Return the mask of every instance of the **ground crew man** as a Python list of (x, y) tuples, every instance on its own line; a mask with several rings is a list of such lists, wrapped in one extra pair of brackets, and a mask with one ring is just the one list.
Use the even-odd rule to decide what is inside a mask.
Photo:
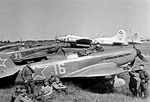
[(39, 91), (37, 99), (40, 100), (46, 100), (44, 102), (48, 99), (52, 98), (52, 94), (53, 90), (52, 84), (53, 83), (49, 82), (50, 81), (46, 79), (44, 82), (44, 85), (42, 86), (40, 91)]
[(139, 74), (140, 80), (142, 81), (140, 81), (141, 95), (142, 98), (147, 98), (148, 94), (148, 82), (150, 78), (150, 77), (148, 73), (144, 68), (144, 65), (142, 64), (140, 65), (139, 66), (139, 70), (135, 71), (136, 72), (140, 73)]
[(12, 94), (11, 98), (11, 102), (15, 102), (15, 101), (21, 92), (20, 93), (21, 88), (22, 87), (18, 85), (15, 90)]
[(139, 92), (140, 80), (138, 73), (132, 72), (134, 71), (129, 71), (130, 79), (129, 84), (129, 88), (131, 92), (133, 95), (133, 96), (137, 97)]
[(99, 51), (103, 51), (104, 50), (102, 46), (98, 43), (96, 45), (92, 46), (89, 48), (87, 49), (93, 52), (91, 53)]
[(26, 90), (23, 88), (25, 87), (17, 86), (15, 91), (12, 93), (12, 97), (11, 102), (33, 102), (31, 99), (31, 97), (30, 99), (26, 93)]
[(104, 51), (103, 46), (102, 48), (101, 44), (97, 43), (96, 46), (96, 51)]
[(31, 63), (29, 62), (22, 70), (22, 74), (21, 75), (23, 80), (25, 84), (25, 88), (27, 89), (27, 93), (30, 94), (34, 94), (34, 86), (33, 77), (34, 71), (31, 67)]
[(58, 77), (55, 77), (55, 79), (53, 83), (52, 82), (53, 89), (59, 92), (62, 92), (60, 91), (65, 92), (65, 94), (68, 94), (68, 91), (66, 86), (62, 84), (62, 83)]

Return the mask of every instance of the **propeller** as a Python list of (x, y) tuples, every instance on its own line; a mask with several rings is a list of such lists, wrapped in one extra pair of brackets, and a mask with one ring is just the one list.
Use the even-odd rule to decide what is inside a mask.
[(134, 65), (135, 59), (128, 65), (131, 67)]
[[(136, 49), (134, 44), (133, 37), (131, 37), (132, 39), (131, 38), (132, 42), (133, 48)], [(130, 33), (132, 36), (131, 32), (131, 28), (130, 31)]]
[[(134, 50), (135, 49), (137, 53), (137, 57), (143, 61), (144, 62), (148, 62), (148, 61), (142, 54), (140, 50), (136, 48), (134, 43), (133, 40), (133, 36), (132, 38), (132, 42)], [(129, 64), (131, 67), (134, 65), (135, 59)], [(131, 29), (130, 32), (131, 34)]]
[(137, 56), (144, 62), (148, 62), (148, 60), (141, 54)]
[(66, 53), (64, 49), (60, 46), (61, 51), (62, 51), (65, 58), (67, 58), (66, 55)]
[(136, 49), (133, 41), (133, 37), (132, 40), (133, 48)]
[(135, 45), (134, 48), (136, 50), (138, 58), (139, 58), (144, 62), (148, 62), (148, 61), (142, 54), (140, 50), (135, 48)]
[(58, 41), (59, 37), (57, 33), (56, 34), (56, 35), (54, 39), (55, 42), (58, 42), (59, 40)]
[(57, 53), (60, 48), (61, 52), (63, 52), (64, 57), (67, 58), (66, 56), (66, 52), (65, 51), (62, 47), (62, 46), (59, 45), (59, 42), (56, 42), (58, 47), (58, 49), (56, 53)]

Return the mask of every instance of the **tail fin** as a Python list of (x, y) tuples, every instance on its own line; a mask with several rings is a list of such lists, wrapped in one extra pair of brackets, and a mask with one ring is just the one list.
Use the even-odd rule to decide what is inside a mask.
[(0, 53), (0, 69), (7, 69), (12, 68), (16, 66), (12, 60), (11, 60), (9, 55), (5, 53)]
[(116, 36), (113, 37), (113, 39), (117, 42), (126, 42), (126, 32), (123, 30), (119, 30), (119, 31)]
[(133, 40), (138, 41), (140, 41), (139, 34), (137, 33), (135, 33), (133, 37)]

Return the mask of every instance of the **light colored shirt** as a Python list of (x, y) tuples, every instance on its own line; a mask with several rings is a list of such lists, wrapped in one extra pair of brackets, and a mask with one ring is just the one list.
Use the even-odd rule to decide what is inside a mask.
[(43, 96), (51, 95), (52, 94), (52, 90), (53, 90), (52, 86), (46, 85), (48, 86), (43, 86), (42, 85), (41, 90), (43, 94)]
[(52, 85), (54, 88), (59, 90), (60, 89), (65, 89), (67, 87), (64, 85), (60, 82), (56, 83), (58, 82), (54, 82)]

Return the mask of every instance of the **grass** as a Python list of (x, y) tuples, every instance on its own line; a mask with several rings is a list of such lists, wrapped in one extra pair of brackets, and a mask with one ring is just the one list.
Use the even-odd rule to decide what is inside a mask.
[[(139, 98), (135, 98), (131, 97), (131, 93), (127, 90), (125, 89), (128, 87), (124, 86), (125, 87), (115, 89), (115, 92), (113, 93), (107, 94), (103, 94), (93, 93), (89, 91), (85, 90), (82, 89), (77, 86), (74, 85), (69, 83), (69, 84), (67, 83), (68, 88), (69, 92), (69, 94), (67, 95), (63, 93), (58, 93), (54, 91), (53, 94), (52, 99), (47, 101), (48, 102), (148, 102), (147, 100), (143, 100)], [(12, 88), (0, 89), (0, 102), (10, 102), (11, 97), (11, 93), (13, 92), (15, 88), (14, 87), (10, 87)]]
[[(46, 102), (150, 102), (150, 98), (146, 99), (148, 100), (143, 100), (139, 98), (133, 98), (131, 92), (129, 91), (128, 84), (122, 87), (114, 89), (114, 93), (103, 94), (95, 93), (92, 92), (84, 89), (81, 89), (80, 87), (73, 85), (75, 84), (69, 83), (64, 83), (67, 85), (69, 92), (68, 96), (63, 93), (61, 93), (53, 92), (52, 99)], [(12, 92), (15, 90), (15, 87), (13, 86), (8, 88), (2, 89), (0, 89), (0, 102), (10, 102)], [(145, 44), (143, 45), (136, 45), (136, 48), (142, 49), (144, 55), (150, 55), (150, 44)], [(137, 67), (139, 63), (144, 63), (137, 59), (135, 65)], [(150, 68), (150, 64), (145, 64), (147, 68)], [(128, 82), (128, 76), (125, 76), (125, 78)], [(150, 85), (149, 87), (149, 93), (150, 91)], [(123, 74), (120, 76), (124, 76)], [(150, 73), (150, 70), (148, 70), (149, 71)]]

